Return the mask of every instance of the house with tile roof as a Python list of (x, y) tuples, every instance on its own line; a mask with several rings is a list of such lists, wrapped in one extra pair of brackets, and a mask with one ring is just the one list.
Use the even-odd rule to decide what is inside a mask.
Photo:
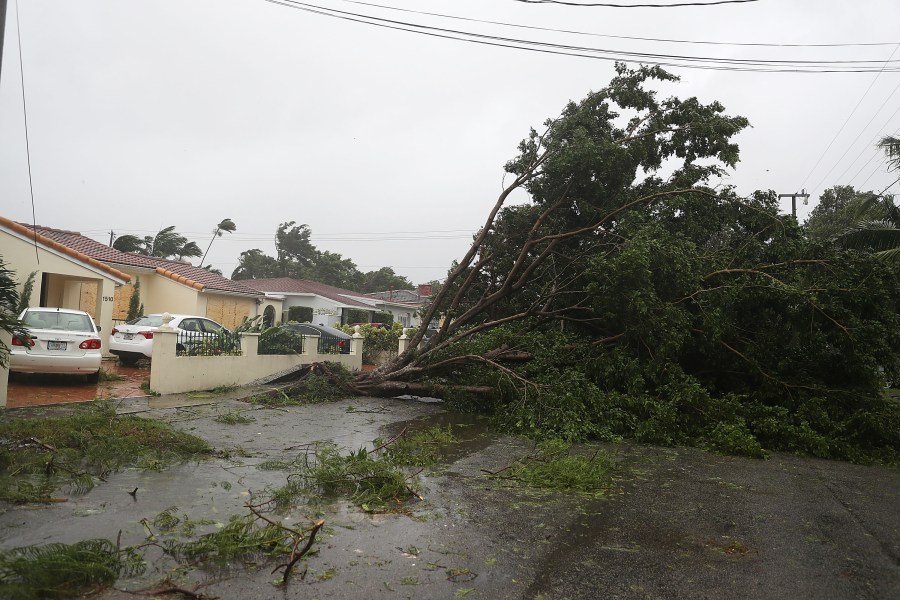
[[(262, 313), (268, 304), (276, 314), (281, 310), (280, 301), (272, 300), (266, 301), (263, 294), (252, 288), (186, 262), (151, 257), (133, 253), (122, 252), (74, 231), (38, 226), (33, 229), (39, 235), (59, 245), (127, 275), (131, 280), (116, 289), (111, 301), (113, 322), (125, 320), (135, 281), (140, 281), (140, 298), (146, 314), (167, 312), (205, 316), (233, 329), (245, 317), (252, 317)], [(84, 299), (92, 296), (88, 285), (82, 291)]]
[[(126, 272), (48, 237), (39, 230), (0, 217), (0, 254), (7, 266), (13, 272), (20, 294), (30, 273), (34, 272), (35, 276), (29, 306), (54, 307), (83, 310), (91, 314), (103, 333), (112, 330), (115, 298), (118, 290), (128, 286), (131, 276)], [(0, 376), (0, 407), (5, 393), (6, 376)]]
[(375, 313), (384, 312), (393, 315), (395, 322), (399, 322), (406, 327), (417, 327), (419, 321), (418, 306), (407, 303), (371, 297), (361, 293), (316, 282), (288, 277), (244, 280), (240, 282), (265, 294), (267, 298), (282, 300), (281, 322), (288, 321), (288, 310), (294, 306), (308, 307), (313, 309), (313, 322), (330, 326), (349, 323), (347, 315), (350, 308), (369, 312), (369, 322), (373, 320)]

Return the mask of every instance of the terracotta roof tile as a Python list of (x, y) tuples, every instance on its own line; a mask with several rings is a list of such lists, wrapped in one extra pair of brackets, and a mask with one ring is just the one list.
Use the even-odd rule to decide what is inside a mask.
[(34, 228), (15, 222), (0, 216), (0, 225), (24, 235), (32, 239), (36, 237), (38, 242), (65, 254), (77, 260), (88, 264), (95, 268), (126, 282), (130, 281), (130, 276), (108, 265), (104, 264), (99, 260), (86, 253), (81, 252), (78, 248), (74, 248), (63, 243), (45, 234), (45, 228), (40, 227)]
[[(387, 301), (378, 298), (370, 297), (362, 293), (312, 281), (285, 277), (279, 278), (241, 280), (245, 284), (262, 292), (273, 293), (286, 293), (315, 294), (352, 307), (357, 307), (372, 310), (376, 308), (376, 304), (382, 304)], [(393, 301), (389, 303), (396, 305), (405, 303)]]
[(257, 290), (240, 282), (228, 279), (204, 269), (185, 262), (145, 256), (139, 254), (122, 252), (76, 232), (38, 226), (37, 230), (39, 234), (102, 263), (151, 269), (162, 275), (201, 291), (215, 291), (254, 296), (261, 295)]
[(286, 293), (315, 294), (349, 306), (370, 309), (374, 308), (373, 304), (365, 302), (364, 295), (358, 292), (311, 281), (286, 277), (280, 278), (241, 280), (247, 285), (262, 292), (275, 293)]

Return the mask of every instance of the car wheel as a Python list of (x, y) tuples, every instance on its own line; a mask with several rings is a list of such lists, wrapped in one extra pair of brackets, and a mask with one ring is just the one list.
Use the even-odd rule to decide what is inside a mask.
[(92, 384), (99, 383), (100, 377), (100, 370), (96, 371), (96, 372), (86, 375), (86, 379), (87, 383)]

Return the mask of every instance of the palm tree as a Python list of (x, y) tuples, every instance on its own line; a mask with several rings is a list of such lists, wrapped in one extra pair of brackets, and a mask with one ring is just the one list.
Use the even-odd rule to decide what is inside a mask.
[(878, 145), (886, 152), (892, 169), (896, 169), (900, 168), (900, 138), (893, 136), (886, 136), (881, 139)]
[(895, 204), (892, 196), (874, 196), (861, 203), (857, 214), (873, 212), (878, 216), (860, 219), (850, 228), (838, 237), (837, 242), (847, 248), (868, 249), (874, 252), (875, 256), (890, 262), (900, 264), (900, 207)]
[(230, 218), (226, 218), (218, 224), (213, 232), (213, 236), (209, 244), (207, 249), (204, 253), (199, 266), (202, 267), (204, 262), (213, 242), (217, 237), (221, 237), (224, 232), (234, 232), (236, 229), (236, 225)]
[[(900, 181), (899, 177), (879, 194), (873, 195), (860, 203), (856, 213), (857, 221), (837, 238), (837, 242), (846, 248), (867, 249), (873, 251), (875, 255), (883, 260), (900, 265), (900, 208), (895, 204), (893, 195), (884, 195), (889, 188)], [(878, 144), (887, 154), (890, 170), (900, 169), (900, 138), (893, 136), (884, 136)]]

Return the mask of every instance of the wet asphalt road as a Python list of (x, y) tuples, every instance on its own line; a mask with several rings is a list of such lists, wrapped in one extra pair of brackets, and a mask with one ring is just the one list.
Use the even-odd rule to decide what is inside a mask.
[[(312, 555), (285, 588), (273, 586), (272, 565), (231, 565), (230, 569), (175, 571), (185, 588), (202, 582), (201, 593), (222, 598), (478, 598), (541, 599), (586, 598), (899, 598), (900, 590), (900, 472), (894, 469), (777, 455), (766, 461), (717, 456), (691, 449), (669, 449), (625, 444), (606, 446), (622, 467), (612, 493), (600, 500), (533, 490), (484, 476), (482, 469), (496, 471), (532, 450), (527, 440), (488, 434), (482, 421), (444, 414), (439, 405), (397, 400), (361, 399), (280, 410), (257, 409), (237, 400), (190, 399), (187, 406), (161, 399), (124, 402), (119, 410), (163, 418), (212, 442), (217, 448), (230, 450), (230, 457), (156, 472), (124, 472), (85, 495), (53, 507), (0, 507), (0, 548), (101, 536), (113, 539), (122, 528), (124, 545), (141, 543), (146, 535), (140, 522), (173, 505), (193, 517), (222, 521), (240, 511), (250, 492), (283, 483), (285, 474), (256, 468), (265, 459), (294, 457), (302, 444), (331, 439), (351, 450), (407, 424), (457, 423), (463, 441), (444, 464), (423, 474), (424, 500), (412, 506), (409, 515), (368, 515), (342, 501), (314, 507), (297, 507), (281, 517), (298, 525), (307, 517), (321, 516), (327, 523)], [(158, 559), (142, 580), (119, 582), (120, 589), (138, 590), (173, 573), (174, 565)], [(247, 411), (256, 421), (245, 426), (215, 423), (215, 415), (234, 410)], [(131, 594), (110, 590), (103, 598), (134, 598)], [(125, 492), (139, 486), (137, 501)]]

